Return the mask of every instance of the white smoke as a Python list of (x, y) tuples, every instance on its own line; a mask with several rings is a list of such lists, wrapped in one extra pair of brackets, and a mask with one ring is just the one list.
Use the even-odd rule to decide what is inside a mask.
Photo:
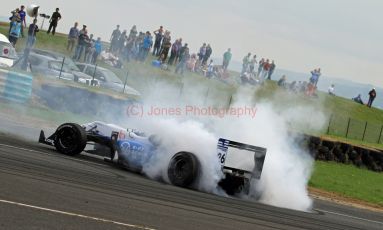
[[(149, 132), (159, 134), (163, 139), (163, 145), (167, 149), (162, 149), (161, 154), (151, 164), (144, 168), (144, 173), (153, 178), (161, 178), (167, 181), (167, 168), (170, 158), (177, 152), (183, 150), (195, 153), (201, 162), (203, 175), (198, 188), (204, 191), (222, 194), (222, 191), (216, 189), (218, 181), (223, 177), (217, 158), (216, 151), (217, 139), (221, 137), (240, 142), (267, 148), (267, 152), (261, 180), (253, 184), (249, 197), (257, 197), (264, 203), (276, 206), (305, 211), (311, 208), (312, 202), (308, 195), (307, 184), (311, 174), (313, 159), (292, 141), (293, 139), (289, 133), (287, 124), (292, 122), (306, 125), (313, 129), (321, 128), (325, 120), (323, 114), (313, 108), (306, 106), (288, 109), (282, 112), (275, 112), (272, 102), (258, 104), (254, 105), (254, 90), (250, 89), (241, 90), (233, 98), (232, 108), (256, 107), (257, 113), (255, 117), (246, 114), (239, 116), (227, 115), (223, 117), (213, 116), (186, 116), (183, 110), (186, 105), (194, 104), (198, 106), (204, 106), (204, 96), (200, 87), (193, 92), (193, 85), (183, 86), (188, 87), (189, 93), (184, 101), (179, 94), (179, 88), (162, 85), (154, 93), (146, 98), (143, 113), (144, 118), (138, 119), (132, 123), (139, 124)], [(165, 114), (153, 116), (145, 114), (152, 106), (162, 108), (179, 108), (181, 113), (174, 115)], [(308, 119), (307, 114), (316, 114), (312, 122)]]

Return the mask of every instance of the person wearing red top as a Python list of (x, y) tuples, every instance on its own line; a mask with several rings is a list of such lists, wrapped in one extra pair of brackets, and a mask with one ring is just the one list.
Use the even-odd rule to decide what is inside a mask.
[(270, 69), (271, 64), (270, 63), (268, 58), (265, 63), (263, 65), (263, 70), (262, 75), (264, 81), (268, 75), (268, 73)]

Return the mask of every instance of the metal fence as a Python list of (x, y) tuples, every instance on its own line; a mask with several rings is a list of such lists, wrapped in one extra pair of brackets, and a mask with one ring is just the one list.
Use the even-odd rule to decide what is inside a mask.
[(347, 138), (352, 139), (360, 140), (373, 143), (383, 143), (382, 131), (383, 133), (383, 124), (376, 124), (347, 117), (336, 115), (331, 115), (328, 126), (327, 134), (338, 136), (342, 136)]

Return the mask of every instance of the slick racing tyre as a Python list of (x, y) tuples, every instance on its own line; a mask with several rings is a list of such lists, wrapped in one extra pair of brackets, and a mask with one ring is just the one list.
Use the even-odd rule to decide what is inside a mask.
[(79, 125), (74, 123), (66, 123), (61, 125), (57, 128), (57, 129), (55, 133), (54, 145), (55, 145), (57, 151), (63, 154), (70, 155), (76, 155), (82, 152), (86, 146), (87, 140), (86, 134), (84, 129)]
[(199, 174), (199, 163), (197, 158), (194, 154), (187, 152), (180, 152), (175, 154), (170, 161), (168, 168), (168, 177), (171, 183), (171, 184), (182, 187), (187, 187), (193, 184), (193, 183), (197, 178)]

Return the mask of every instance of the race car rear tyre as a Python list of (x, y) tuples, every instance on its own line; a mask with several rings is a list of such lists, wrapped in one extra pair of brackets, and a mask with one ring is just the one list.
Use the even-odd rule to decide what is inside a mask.
[(63, 154), (70, 155), (76, 155), (82, 152), (84, 149), (86, 145), (87, 141), (86, 133), (84, 129), (80, 125), (73, 123), (66, 123), (61, 125), (56, 129), (55, 136), (54, 144), (56, 148), (57, 151)]
[(193, 184), (193, 182), (197, 179), (199, 172), (199, 163), (197, 158), (194, 154), (187, 152), (179, 152), (173, 156), (169, 164), (168, 169), (168, 176), (171, 183), (171, 184), (182, 187), (187, 187)]

